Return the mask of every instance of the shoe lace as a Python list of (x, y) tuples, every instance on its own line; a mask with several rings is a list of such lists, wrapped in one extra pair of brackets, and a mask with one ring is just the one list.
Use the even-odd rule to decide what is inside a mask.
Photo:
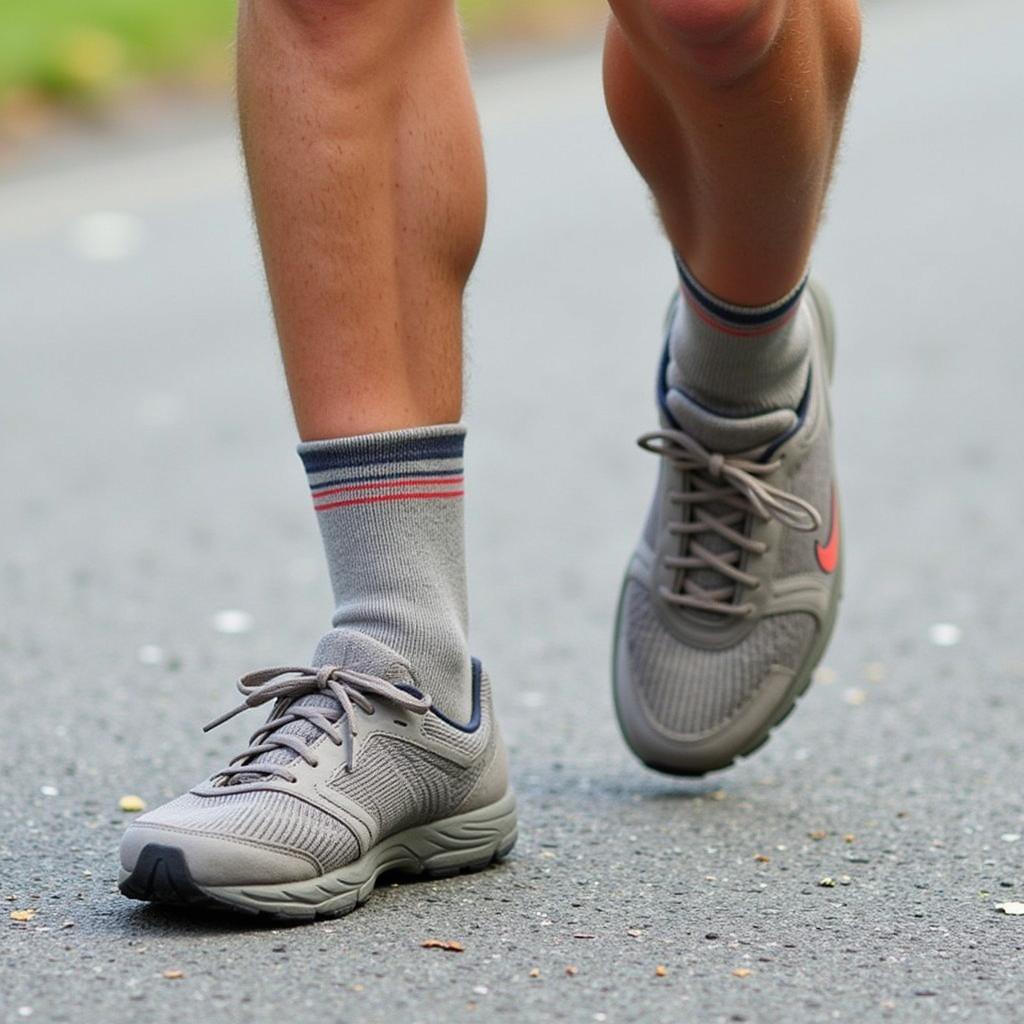
[[(430, 697), (412, 692), (380, 677), (332, 665), (320, 667), (274, 667), (248, 673), (239, 680), (237, 688), (244, 698), (241, 704), (206, 725), (202, 731), (208, 732), (248, 709), (273, 701), (277, 703), (266, 723), (251, 735), (249, 748), (232, 759), (227, 767), (217, 774), (230, 784), (240, 775), (255, 774), (280, 777), (293, 783), (297, 779), (284, 764), (269, 762), (251, 763), (261, 755), (279, 750), (289, 750), (315, 768), (319, 761), (303, 736), (281, 730), (284, 726), (297, 722), (306, 722), (325, 734), (337, 745), (347, 744), (346, 771), (354, 769), (354, 741), (357, 731), (353, 723), (355, 706), (372, 715), (375, 711), (374, 701), (379, 700), (420, 715), (426, 714), (431, 705)], [(336, 702), (330, 706), (295, 705), (296, 699), (313, 694), (326, 694)]]
[[(764, 520), (775, 519), (786, 527), (807, 533), (821, 527), (821, 516), (810, 502), (762, 480), (780, 467), (781, 459), (761, 463), (745, 457), (711, 452), (684, 431), (661, 428), (642, 435), (637, 442), (644, 449), (664, 458), (692, 484), (691, 489), (669, 491), (669, 500), (681, 507), (682, 517), (667, 524), (669, 533), (683, 538), (682, 553), (664, 558), (665, 567), (680, 571), (677, 591), (663, 585), (658, 589), (663, 599), (678, 607), (739, 618), (752, 614), (753, 605), (733, 603), (739, 587), (755, 589), (761, 584), (758, 577), (739, 568), (744, 553), (763, 554), (769, 546), (764, 541), (756, 541), (743, 530), (750, 514)], [(708, 588), (690, 576), (695, 570), (710, 570), (723, 578), (723, 586)], [(700, 540), (699, 535), (715, 534), (726, 541), (725, 551), (712, 551)]]

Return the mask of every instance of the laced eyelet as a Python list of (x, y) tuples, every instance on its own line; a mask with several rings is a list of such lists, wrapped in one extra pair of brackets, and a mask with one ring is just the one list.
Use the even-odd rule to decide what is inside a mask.
[[(306, 773), (305, 767), (286, 772), (277, 764), (247, 763), (258, 756), (278, 749), (288, 749), (312, 769), (320, 768), (322, 760), (312, 755), (309, 737), (303, 742), (276, 738), (277, 729), (294, 721), (304, 720), (321, 733), (328, 735), (337, 747), (344, 747), (348, 738), (348, 769), (352, 769), (358, 712), (373, 716), (377, 709), (373, 701), (380, 701), (383, 707), (418, 715), (426, 714), (430, 707), (430, 698), (414, 691), (410, 692), (392, 681), (363, 673), (330, 666), (318, 668), (271, 668), (249, 673), (239, 681), (238, 688), (245, 698), (241, 704), (208, 724), (203, 731), (213, 729), (246, 710), (275, 699), (282, 708), (281, 713), (272, 715), (268, 723), (250, 738), (250, 749), (231, 761), (226, 774), (233, 777), (247, 772), (280, 778), (284, 784), (296, 785)], [(325, 691), (338, 705), (333, 714), (296, 708), (287, 714), (283, 713), (291, 704), (279, 704), (321, 690)], [(347, 728), (337, 736), (334, 721), (347, 721)], [(246, 764), (244, 768), (232, 767), (239, 762)]]

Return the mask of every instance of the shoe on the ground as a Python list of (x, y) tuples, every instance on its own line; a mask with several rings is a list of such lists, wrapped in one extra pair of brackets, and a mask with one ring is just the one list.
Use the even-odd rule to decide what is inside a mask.
[(248, 708), (275, 700), (269, 720), (252, 737), (252, 746), (224, 769), (184, 795), (134, 820), (122, 840), (120, 890), (131, 898), (165, 903), (223, 907), (287, 918), (343, 915), (367, 899), (383, 871), (442, 877), (484, 867), (507, 854), (516, 840), (515, 800), (508, 784), (505, 750), (493, 716), (489, 680), (474, 659), (472, 718), (465, 725), (445, 718), (415, 686), (409, 664), (386, 647), (358, 631), (336, 630), (324, 637), (311, 668), (280, 668), (251, 673), (239, 683), (245, 702), (207, 729)]
[(617, 614), (613, 674), (615, 706), (622, 731), (633, 752), (648, 766), (671, 774), (698, 775), (725, 767), (760, 746), (804, 692), (830, 638), (841, 593), (840, 508), (835, 483), (828, 390), (835, 342), (832, 315), (825, 293), (812, 281), (799, 315), (813, 318), (809, 382), (800, 407), (739, 418), (715, 415), (680, 390), (667, 388), (668, 344), (659, 375), (661, 429), (642, 436), (639, 444), (660, 457), (659, 476), (647, 523), (626, 572)]

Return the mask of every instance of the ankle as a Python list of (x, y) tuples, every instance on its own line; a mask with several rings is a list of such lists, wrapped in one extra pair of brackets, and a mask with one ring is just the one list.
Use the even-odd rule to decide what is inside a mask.
[(777, 301), (763, 306), (745, 307), (723, 301), (702, 287), (682, 261), (677, 258), (680, 280), (680, 299), (669, 335), (668, 386), (686, 392), (710, 410), (728, 415), (744, 415), (798, 406), (806, 387), (810, 350), (810, 321), (802, 302), (807, 277)]
[(306, 469), (327, 558), (336, 604), (333, 625), (374, 638), (409, 662), (418, 686), (431, 696), (447, 715), (463, 720), (471, 703), (463, 513), (463, 465), (464, 427), (450, 424), (303, 443), (298, 448)]

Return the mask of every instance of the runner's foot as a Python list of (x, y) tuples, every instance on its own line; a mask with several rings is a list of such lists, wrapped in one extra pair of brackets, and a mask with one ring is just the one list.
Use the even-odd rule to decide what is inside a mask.
[(509, 852), (516, 839), (515, 800), (508, 785), (505, 752), (493, 715), (489, 680), (473, 661), (471, 719), (461, 724), (446, 717), (417, 689), (410, 664), (379, 642), (354, 630), (334, 630), (322, 640), (311, 668), (269, 669), (246, 676), (239, 685), (247, 700), (213, 725), (246, 708), (276, 700), (269, 722), (254, 733), (251, 747), (229, 766), (175, 800), (134, 820), (122, 840), (120, 890), (130, 898), (165, 903), (216, 906), (286, 918), (342, 915), (368, 899), (380, 874), (388, 870), (439, 877), (486, 866)]
[[(613, 670), (615, 705), (629, 747), (650, 767), (673, 774), (696, 775), (725, 767), (762, 744), (807, 687), (831, 635), (841, 589), (840, 524), (834, 472), (828, 390), (833, 360), (833, 323), (827, 296), (812, 282), (797, 313), (811, 337), (807, 383), (798, 406), (733, 416), (713, 413), (669, 380), (669, 344), (658, 375), (662, 428), (641, 437), (640, 445), (661, 458), (658, 482), (645, 530), (627, 569), (618, 609)], [(669, 334), (681, 304), (677, 295), (669, 314)]]

